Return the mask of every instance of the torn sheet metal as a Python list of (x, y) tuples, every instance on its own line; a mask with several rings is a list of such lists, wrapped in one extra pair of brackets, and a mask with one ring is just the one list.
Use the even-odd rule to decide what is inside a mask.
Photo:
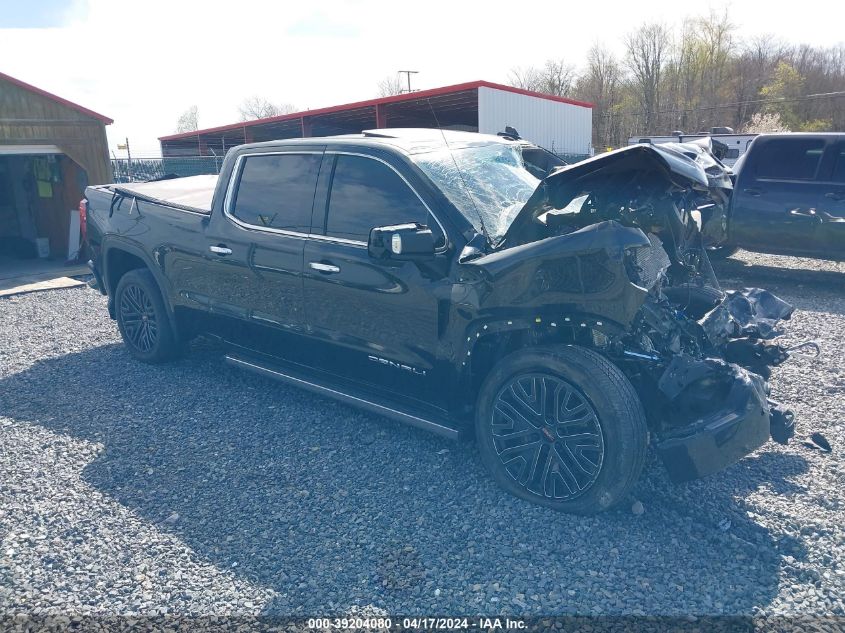
[(747, 288), (741, 291), (727, 291), (725, 300), (708, 313), (699, 321), (713, 345), (725, 344), (730, 338), (749, 337), (759, 339), (771, 339), (783, 333), (779, 323), (790, 318), (794, 311), (793, 306), (766, 290), (757, 288)]

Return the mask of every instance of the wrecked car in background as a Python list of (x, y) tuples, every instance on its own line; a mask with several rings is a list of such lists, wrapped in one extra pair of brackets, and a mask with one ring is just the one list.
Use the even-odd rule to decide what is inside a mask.
[(288, 140), (239, 146), (228, 153), (218, 180), (202, 177), (157, 183), (88, 187), (84, 203), (93, 270), (130, 352), (142, 362), (173, 359), (197, 333), (212, 333), (226, 342), (228, 363), (452, 438), (474, 433), (484, 465), (504, 490), (563, 512), (594, 513), (623, 501), (640, 474), (650, 442), (676, 481), (705, 476), (731, 464), (769, 440), (787, 442), (794, 430), (793, 414), (769, 398), (768, 376), (790, 353), (774, 340), (794, 309), (763, 289), (723, 293), (709, 264), (698, 217), (718, 194), (702, 165), (678, 150), (637, 145), (554, 170), (540, 181), (526, 169), (519, 142), (492, 136), (435, 130), (386, 129), (336, 137)]

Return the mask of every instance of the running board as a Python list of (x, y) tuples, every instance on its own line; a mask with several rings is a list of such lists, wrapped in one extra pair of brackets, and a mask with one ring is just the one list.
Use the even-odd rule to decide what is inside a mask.
[(335, 389), (294, 375), (260, 363), (253, 359), (246, 359), (228, 354), (225, 357), (226, 363), (289, 384), (299, 387), (324, 396), (332, 398), (349, 405), (413, 426), (435, 433), (453, 440), (458, 440), (460, 436), (459, 430), (446, 425), (389, 407), (358, 396)]

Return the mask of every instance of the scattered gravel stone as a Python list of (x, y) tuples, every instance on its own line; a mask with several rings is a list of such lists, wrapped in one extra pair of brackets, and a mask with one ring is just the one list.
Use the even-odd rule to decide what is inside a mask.
[(560, 515), (504, 494), (483, 471), (472, 444), (457, 444), (222, 365), (219, 349), (197, 341), (186, 359), (154, 367), (133, 361), (124, 349), (103, 297), (86, 287), (29, 294), (0, 301), (0, 613), (74, 619), (89, 615), (363, 615), (507, 613), (514, 616), (561, 614), (740, 615), (845, 615), (845, 413), (845, 295), (845, 264), (741, 253), (715, 267), (725, 287), (765, 286), (798, 307), (785, 336), (789, 345), (815, 338), (823, 347), (819, 359), (795, 358), (774, 372), (772, 396), (796, 411), (799, 438), (818, 431), (830, 440), (832, 453), (809, 449), (796, 440), (785, 447), (770, 442), (726, 471), (683, 485), (673, 485), (652, 453), (628, 507), (591, 517)]

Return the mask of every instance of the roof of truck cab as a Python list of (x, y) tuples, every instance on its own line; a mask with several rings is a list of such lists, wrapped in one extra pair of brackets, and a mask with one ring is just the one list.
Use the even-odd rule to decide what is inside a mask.
[(758, 134), (755, 140), (760, 139), (788, 139), (792, 138), (805, 139), (842, 140), (845, 136), (844, 132), (780, 132), (778, 133), (764, 133)]
[(238, 151), (260, 148), (264, 149), (276, 147), (301, 145), (306, 146), (347, 145), (362, 147), (384, 148), (386, 146), (397, 149), (406, 154), (410, 155), (440, 150), (445, 148), (458, 149), (473, 146), (496, 144), (518, 145), (520, 143), (499, 136), (479, 133), (428, 128), (388, 128), (384, 129), (366, 130), (358, 134), (351, 134), (278, 140), (247, 144), (237, 147)]

